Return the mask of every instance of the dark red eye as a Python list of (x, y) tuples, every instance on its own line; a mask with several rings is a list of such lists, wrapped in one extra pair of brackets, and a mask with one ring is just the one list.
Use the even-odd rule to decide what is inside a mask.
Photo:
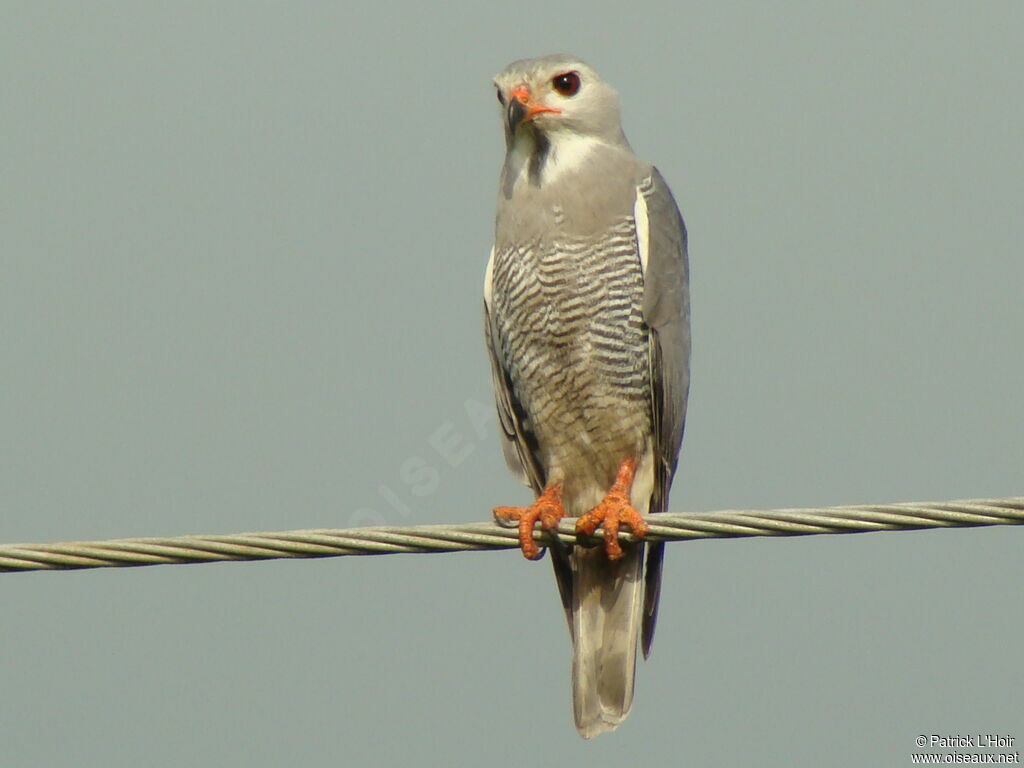
[(502, 94), (500, 87), (496, 87), (496, 94), (499, 102), (503, 107), (505, 104), (505, 100)]
[(553, 88), (560, 94), (564, 96), (572, 96), (576, 94), (581, 86), (581, 82), (579, 74), (575, 70), (557, 75), (553, 78), (552, 83)]

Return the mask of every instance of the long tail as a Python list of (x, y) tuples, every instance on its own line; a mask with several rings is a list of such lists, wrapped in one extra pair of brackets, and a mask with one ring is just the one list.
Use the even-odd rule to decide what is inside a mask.
[(582, 737), (588, 739), (615, 728), (626, 718), (632, 704), (638, 641), (644, 610), (642, 565), (644, 558), (643, 544), (629, 547), (620, 561), (610, 562), (601, 547), (588, 549), (576, 546), (570, 556), (572, 570), (573, 702), (576, 727)]

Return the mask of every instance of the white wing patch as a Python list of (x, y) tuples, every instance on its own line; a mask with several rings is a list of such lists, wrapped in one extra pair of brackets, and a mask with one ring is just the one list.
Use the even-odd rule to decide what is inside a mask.
[(492, 294), (493, 270), (494, 254), (494, 247), (492, 247), (486, 269), (484, 283), (484, 302), (488, 312), (490, 311), (490, 307)]
[(642, 190), (643, 184), (637, 190), (634, 208), (634, 222), (642, 274), (645, 275), (649, 256), (649, 223), (646, 200)]

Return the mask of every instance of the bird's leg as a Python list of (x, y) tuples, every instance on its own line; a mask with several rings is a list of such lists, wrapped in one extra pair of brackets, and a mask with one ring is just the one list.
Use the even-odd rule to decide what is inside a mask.
[(500, 522), (518, 521), (519, 542), (523, 554), (527, 559), (536, 560), (541, 556), (540, 549), (533, 539), (534, 524), (539, 520), (543, 530), (550, 531), (556, 528), (560, 519), (566, 515), (562, 501), (562, 487), (560, 483), (554, 483), (546, 488), (529, 507), (511, 507), (505, 506), (493, 508), (494, 518)]
[(612, 561), (620, 559), (623, 553), (618, 537), (619, 525), (625, 522), (630, 528), (634, 536), (641, 537), (647, 533), (647, 525), (638, 512), (632, 507), (630, 499), (631, 489), (638, 464), (634, 458), (627, 458), (620, 464), (615, 480), (605, 497), (597, 506), (578, 518), (576, 525), (576, 532), (590, 537), (599, 526), (603, 528), (607, 557)]

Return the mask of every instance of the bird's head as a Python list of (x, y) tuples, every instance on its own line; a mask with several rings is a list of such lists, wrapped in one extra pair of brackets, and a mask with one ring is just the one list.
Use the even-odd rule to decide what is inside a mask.
[(618, 93), (602, 80), (590, 66), (575, 57), (557, 54), (538, 58), (519, 60), (509, 65), (495, 77), (494, 82), (501, 107), (507, 142), (510, 147), (520, 132), (536, 131), (551, 138), (563, 133), (575, 134), (613, 142), (623, 141), (620, 118)]

